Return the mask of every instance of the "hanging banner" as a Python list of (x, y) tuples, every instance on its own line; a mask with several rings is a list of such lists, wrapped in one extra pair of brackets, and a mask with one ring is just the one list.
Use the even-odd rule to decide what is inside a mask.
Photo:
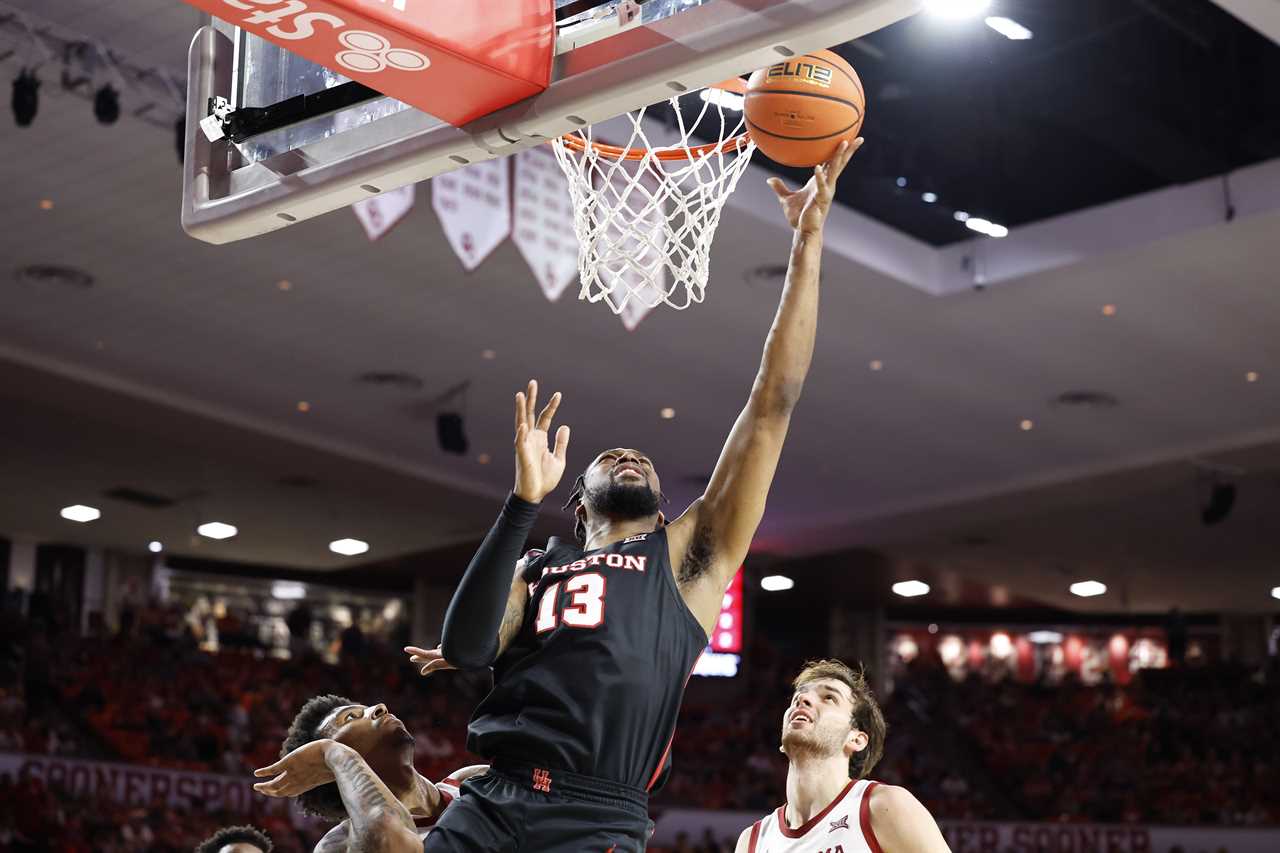
[(431, 179), (432, 204), (450, 244), (468, 272), (473, 270), (511, 234), (512, 220), (511, 216), (509, 167), (506, 157), (496, 160), (476, 163)]
[(528, 264), (545, 296), (554, 303), (577, 278), (578, 244), (573, 225), (573, 214), (567, 181), (549, 146), (543, 145), (515, 154), (513, 231), (512, 239)]
[(388, 191), (353, 204), (352, 209), (362, 225), (371, 241), (376, 241), (395, 227), (413, 208), (415, 201), (415, 185), (409, 185)]

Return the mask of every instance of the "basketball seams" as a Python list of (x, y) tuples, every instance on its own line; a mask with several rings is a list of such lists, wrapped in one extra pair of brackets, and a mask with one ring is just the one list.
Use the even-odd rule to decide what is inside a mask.
[(856, 126), (859, 122), (856, 120), (843, 128), (834, 132), (820, 136), (787, 136), (771, 132), (771, 131), (758, 127), (748, 119), (746, 122), (753, 132), (757, 132), (779, 139), (802, 142), (820, 141), (848, 133), (850, 129)]
[(791, 95), (837, 102), (852, 108), (860, 113), (861, 111), (857, 104), (847, 99), (835, 96), (799, 90), (762, 89), (750, 92), (747, 96), (748, 99), (771, 95)]

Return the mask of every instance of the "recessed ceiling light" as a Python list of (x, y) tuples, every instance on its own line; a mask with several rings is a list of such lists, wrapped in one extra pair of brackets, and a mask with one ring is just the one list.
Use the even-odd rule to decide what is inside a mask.
[(762, 588), (766, 591), (785, 591), (794, 588), (794, 581), (789, 577), (782, 575), (771, 575), (762, 578), (760, 583)]
[(60, 514), (62, 518), (82, 523), (86, 523), (96, 520), (101, 517), (101, 512), (96, 508), (78, 504), (65, 507), (61, 509)]
[(895, 180), (896, 185), (900, 188), (905, 188), (908, 182), (906, 176), (900, 176)]
[(1107, 304), (1102, 307), (1102, 312), (1104, 316), (1114, 316), (1117, 312), (1117, 307), (1113, 304)]
[(930, 204), (935, 203), (938, 199), (937, 194), (932, 192), (924, 192), (921, 196), (923, 202)]
[(930, 623), (927, 629), (929, 634), (938, 634), (939, 626), (935, 623)]
[(54, 202), (50, 199), (44, 199), (39, 202), (39, 208), (46, 211), (54, 209)]
[(369, 551), (369, 543), (360, 540), (351, 538), (344, 538), (329, 543), (329, 547), (332, 552), (346, 556), (353, 556), (363, 554)]
[(482, 351), (482, 358), (486, 360), (492, 360), (496, 358), (496, 351), (492, 349), (486, 349)]
[(1002, 238), (1008, 236), (1008, 229), (1004, 226), (980, 217), (968, 216), (964, 221), (965, 226), (969, 229), (993, 238)]
[(1280, 586), (1272, 587), (1271, 594), (1273, 598), (1280, 599)]
[(924, 7), (925, 11), (937, 17), (956, 20), (977, 16), (988, 9), (992, 0), (926, 0)]
[(159, 553), (163, 551), (163, 545), (160, 541), (156, 541), (152, 540), (148, 545), (148, 550), (152, 553)]
[(953, 212), (953, 218), (957, 221), (963, 223), (967, 221), (970, 217), (970, 214), (966, 211), (962, 210), (958, 210)]
[(1246, 381), (1250, 383), (1258, 382), (1259, 377), (1259, 373), (1252, 371), (1246, 372)]
[(909, 580), (892, 584), (892, 591), (899, 596), (908, 597), (915, 597), (925, 595), (931, 590), (928, 584), (918, 580)]
[(478, 464), (486, 465), (490, 463), (491, 459), (490, 455), (487, 453), (480, 453), (477, 458)]
[(197, 527), (197, 533), (202, 536), (217, 540), (222, 540), (232, 538), (238, 534), (238, 530), (235, 526), (221, 522), (214, 521), (202, 524)]
[(1107, 590), (1107, 586), (1100, 582), (1093, 580), (1088, 580), (1074, 583), (1070, 585), (1069, 589), (1072, 594), (1081, 597), (1091, 597), (1104, 594)]
[(298, 411), (304, 413), (309, 412), (311, 408), (311, 404), (307, 401), (299, 401), (296, 407)]
[(1033, 35), (1030, 30), (1010, 18), (998, 16), (985, 17), (985, 24), (990, 28), (1010, 40), (1026, 40), (1031, 39)]
[(663, 419), (673, 419), (675, 416), (675, 409), (668, 407), (666, 407), (660, 410), (660, 417)]
[(1027, 419), (1025, 419), (1020, 422), (1020, 429), (1024, 431), (1031, 431), (1034, 427), (1034, 421)]
[(278, 290), (283, 291), (289, 291), (292, 289), (292, 285), (291, 281), (287, 280), (281, 280), (277, 282), (277, 286)]
[(882, 370), (883, 366), (883, 361), (876, 359), (878, 360), (872, 360), (869, 364), (869, 369), (873, 371), (878, 371)]
[(1027, 637), (1030, 642), (1037, 644), (1053, 644), (1060, 643), (1063, 637), (1061, 633), (1050, 630), (1037, 630), (1029, 633)]

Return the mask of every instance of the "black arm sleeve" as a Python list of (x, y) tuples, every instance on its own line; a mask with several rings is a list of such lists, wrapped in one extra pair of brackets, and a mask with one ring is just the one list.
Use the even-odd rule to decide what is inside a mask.
[(499, 634), (511, 587), (514, 565), (520, 559), (527, 537), (535, 522), (539, 506), (510, 494), (500, 515), (472, 559), (447, 608), (442, 633), (442, 650), (445, 661), (461, 670), (490, 667), (497, 657)]

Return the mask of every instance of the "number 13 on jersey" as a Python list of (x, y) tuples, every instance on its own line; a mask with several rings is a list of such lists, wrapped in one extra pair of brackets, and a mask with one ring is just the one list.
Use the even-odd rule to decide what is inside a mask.
[[(535, 627), (536, 633), (541, 634), (551, 630), (561, 623), (569, 627), (586, 629), (599, 627), (604, 622), (604, 599), (606, 588), (606, 579), (601, 573), (586, 573), (574, 577), (566, 581), (554, 583), (544, 591), (539, 607)], [(561, 584), (570, 597), (564, 607), (560, 607)]]

